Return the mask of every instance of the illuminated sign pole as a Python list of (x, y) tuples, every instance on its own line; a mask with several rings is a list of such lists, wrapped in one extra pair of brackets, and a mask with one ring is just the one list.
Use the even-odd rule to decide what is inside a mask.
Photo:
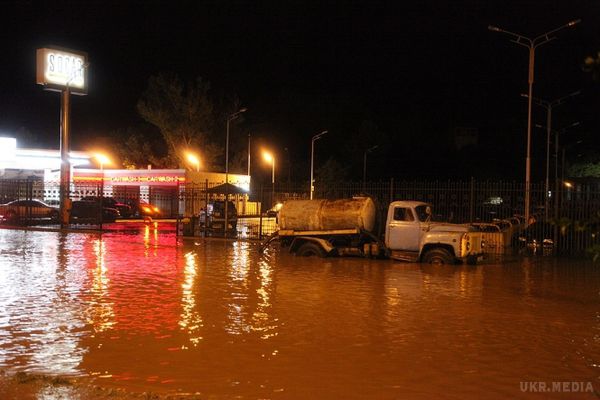
[(60, 222), (61, 228), (69, 223), (69, 208), (70, 200), (69, 196), (70, 178), (69, 144), (70, 132), (70, 94), (87, 95), (87, 70), (88, 62), (86, 53), (55, 47), (37, 48), (36, 57), (37, 66), (36, 77), (37, 84), (43, 85), (45, 90), (61, 92), (61, 119), (60, 154), (61, 158), (60, 177)]

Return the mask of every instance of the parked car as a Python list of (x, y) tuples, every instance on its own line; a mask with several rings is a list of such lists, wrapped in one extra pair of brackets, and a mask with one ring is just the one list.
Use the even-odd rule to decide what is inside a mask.
[(59, 217), (59, 208), (54, 206), (49, 205), (39, 200), (15, 200), (0, 206), (0, 221), (14, 222), (16, 223), (21, 220), (32, 219), (58, 221)]
[(161, 218), (162, 214), (161, 210), (157, 207), (151, 204), (144, 201), (145, 200), (140, 200), (139, 203), (139, 209), (138, 211), (140, 216), (148, 216), (154, 218)]
[(141, 199), (135, 199), (125, 199), (125, 203), (131, 207), (131, 215), (135, 217), (141, 218), (146, 217), (150, 217), (154, 219), (163, 217), (162, 211), (157, 207)]
[[(201, 210), (199, 217), (199, 221), (200, 227), (216, 231), (222, 231), (224, 226), (225, 218), (225, 210), (224, 201), (215, 201), (208, 203), (206, 210)], [(237, 222), (238, 216), (236, 207), (232, 201), (228, 201), (227, 217), (228, 221), (228, 231), (235, 231), (237, 227)]]
[[(70, 218), (70, 223), (99, 223), (100, 211), (98, 202), (95, 200), (87, 200), (73, 201), (71, 209)], [(115, 222), (116, 219), (120, 217), (119, 209), (103, 206), (101, 214), (102, 216), (101, 222), (106, 223), (110, 223)]]
[(531, 224), (519, 233), (518, 231), (513, 239), (513, 244), (519, 251), (529, 251), (535, 254), (551, 254), (555, 249), (555, 244), (553, 239), (555, 226), (549, 223), (550, 222), (538, 221)]
[[(102, 203), (103, 207), (110, 208), (118, 210), (121, 217), (125, 218), (129, 218), (132, 214), (132, 209), (130, 205), (120, 202), (115, 199), (111, 197), (102, 197)], [(87, 201), (97, 201), (98, 197), (88, 196), (83, 198), (80, 200)]]

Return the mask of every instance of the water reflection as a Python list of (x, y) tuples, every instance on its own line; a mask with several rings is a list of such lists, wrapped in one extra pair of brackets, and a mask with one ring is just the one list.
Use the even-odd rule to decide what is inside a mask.
[(228, 322), (225, 327), (226, 332), (233, 335), (239, 335), (252, 332), (258, 333), (263, 340), (277, 335), (276, 328), (276, 319), (270, 314), (272, 310), (271, 300), (272, 292), (272, 264), (266, 259), (255, 260), (250, 258), (251, 252), (256, 252), (255, 246), (248, 242), (234, 242), (232, 246), (231, 257), (229, 261), (230, 295), (228, 306)]
[(248, 324), (245, 320), (247, 311), (248, 289), (248, 273), (249, 267), (247, 257), (247, 251), (243, 250), (248, 246), (248, 242), (235, 242), (229, 260), (229, 276), (230, 280), (227, 318), (228, 322), (225, 326), (225, 330), (231, 334), (239, 335), (249, 330)]
[(199, 392), (217, 397), (262, 398), (430, 398), (451, 393), (457, 397), (504, 398), (520, 397), (519, 381), (593, 381), (597, 386), (600, 361), (600, 267), (575, 261), (533, 258), (483, 266), (434, 266), (359, 259), (318, 259), (295, 257), (275, 249), (260, 257), (254, 243), (217, 240), (190, 241), (176, 247), (174, 236), (147, 224), (137, 234), (71, 235), (0, 230), (0, 368), (64, 374), (87, 374), (104, 384), (173, 394)]
[(272, 267), (267, 260), (264, 259), (259, 261), (258, 266), (257, 283), (258, 283), (256, 291), (258, 298), (256, 309), (253, 314), (252, 323), (252, 330), (261, 333), (261, 339), (268, 339), (277, 335), (277, 319), (271, 315), (272, 311), (271, 297), (273, 292), (272, 283), (273, 278), (272, 275), (273, 274)]
[(115, 323), (115, 318), (113, 304), (109, 296), (109, 288), (110, 280), (107, 275), (107, 267), (105, 262), (106, 250), (106, 244), (101, 237), (91, 242), (95, 259), (87, 260), (93, 265), (95, 260), (95, 265), (89, 269), (92, 276), (91, 296), (88, 303), (87, 322), (92, 325), (95, 332), (102, 332), (113, 327)]
[(184, 274), (184, 281), (181, 286), (182, 288), (182, 311), (179, 323), (180, 328), (185, 330), (188, 336), (190, 342), (193, 346), (197, 346), (202, 339), (201, 332), (203, 325), (203, 321), (198, 309), (196, 297), (200, 297), (199, 288), (196, 282), (199, 278), (197, 256), (194, 252), (189, 252), (184, 255), (185, 259)]
[(145, 223), (143, 230), (143, 240), (145, 248), (144, 256), (146, 257), (153, 256), (157, 256), (157, 252), (160, 243), (159, 226), (158, 222), (154, 221), (155, 222)]
[(8, 366), (27, 371), (35, 371), (41, 368), (46, 372), (66, 374), (76, 374), (85, 350), (79, 346), (81, 330), (84, 326), (78, 301), (79, 285), (82, 281), (80, 260), (70, 258), (71, 250), (80, 244), (68, 242), (64, 235), (50, 234), (52, 243), (47, 246), (45, 234), (33, 232), (18, 232), (16, 241), (3, 241), (1, 252), (0, 277), (0, 366)]

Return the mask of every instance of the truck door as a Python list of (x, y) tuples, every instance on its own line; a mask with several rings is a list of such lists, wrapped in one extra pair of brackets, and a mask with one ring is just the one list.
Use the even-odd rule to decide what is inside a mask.
[(390, 210), (390, 215), (388, 217), (388, 222), (386, 238), (386, 244), (388, 248), (392, 250), (415, 251), (419, 251), (419, 242), (420, 224), (416, 219), (412, 209), (408, 207), (394, 206), (393, 210)]

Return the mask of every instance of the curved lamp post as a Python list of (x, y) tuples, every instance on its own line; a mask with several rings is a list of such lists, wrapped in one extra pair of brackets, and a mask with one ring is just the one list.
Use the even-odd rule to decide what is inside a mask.
[(226, 128), (226, 151), (225, 174), (225, 190), (224, 213), (224, 238), (227, 234), (228, 218), (228, 188), (227, 186), (229, 182), (228, 179), (228, 171), (229, 149), (229, 142), (230, 122), (238, 117), (242, 113), (246, 112), (248, 108), (242, 108), (236, 112), (229, 115), (227, 119)]
[(101, 182), (100, 193), (100, 197), (104, 197), (104, 183), (105, 179), (104, 170), (104, 165), (108, 164), (112, 164), (110, 159), (106, 154), (100, 153), (95, 153), (93, 157), (99, 162), (101, 173)]
[(100, 153), (96, 153), (93, 157), (99, 162), (100, 166), (101, 174), (101, 178), (99, 199), (100, 203), (99, 220), (100, 230), (102, 230), (103, 205), (104, 201), (103, 202), (104, 192), (104, 180), (105, 182), (104, 165), (107, 164), (111, 164), (111, 160), (106, 154)]
[(553, 34), (565, 28), (578, 24), (582, 20), (578, 19), (570, 22), (536, 37), (532, 39), (522, 35), (502, 29), (492, 25), (487, 26), (489, 30), (506, 34), (511, 37), (511, 41), (517, 44), (529, 48), (528, 99), (528, 113), (527, 136), (526, 171), (525, 182), (525, 216), (526, 224), (529, 224), (530, 206), (530, 165), (531, 143), (532, 113), (533, 86), (534, 74), (535, 49), (540, 46), (554, 39)]
[[(555, 136), (555, 186), (554, 184), (555, 191), (553, 195), (554, 199), (554, 219), (558, 220), (560, 195), (559, 190), (560, 186), (559, 186), (558, 163), (559, 163), (558, 159), (559, 141), (561, 135), (567, 131), (567, 130), (580, 125), (579, 120), (559, 130), (550, 129)], [(564, 152), (565, 148), (563, 146), (563, 152), (562, 173), (563, 175), (562, 180), (564, 180)], [(542, 125), (536, 124), (536, 127), (543, 129), (550, 130), (548, 127)], [(554, 240), (557, 241), (557, 228), (555, 224), (554, 233)]]
[[(552, 109), (562, 104), (569, 98), (580, 94), (581, 90), (578, 90), (560, 98), (550, 101), (548, 101), (533, 97), (533, 101), (538, 105), (545, 108), (547, 112), (547, 122), (546, 129), (547, 133), (546, 154), (546, 169), (545, 192), (545, 205), (546, 219), (548, 216), (547, 211), (549, 207), (549, 181), (550, 159), (550, 140), (552, 129)], [(523, 97), (530, 97), (526, 94), (522, 94)], [(536, 125), (537, 128), (542, 126)]]
[(271, 204), (272, 207), (274, 204), (274, 194), (275, 174), (275, 158), (272, 153), (265, 151), (264, 150), (263, 155), (264, 160), (271, 164), (272, 168), (272, 181)]
[(314, 173), (314, 142), (319, 139), (329, 131), (325, 130), (320, 133), (316, 135), (313, 136), (311, 142), (311, 161), (310, 182), (310, 197), (311, 201), (313, 199), (314, 185), (314, 177), (313, 179)]

